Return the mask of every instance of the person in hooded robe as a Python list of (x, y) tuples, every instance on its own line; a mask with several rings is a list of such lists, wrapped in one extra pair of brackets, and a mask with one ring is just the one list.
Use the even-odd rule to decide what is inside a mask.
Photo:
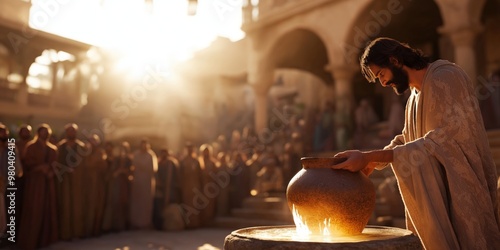
[(59, 232), (57, 210), (57, 202), (54, 176), (58, 170), (53, 163), (56, 162), (58, 153), (57, 147), (48, 141), (52, 131), (48, 124), (43, 124), (38, 127), (36, 137), (26, 145), (24, 156), (24, 169), (25, 181), (24, 206), (21, 221), (18, 243), (21, 249), (33, 249), (41, 247), (45, 247), (57, 241)]

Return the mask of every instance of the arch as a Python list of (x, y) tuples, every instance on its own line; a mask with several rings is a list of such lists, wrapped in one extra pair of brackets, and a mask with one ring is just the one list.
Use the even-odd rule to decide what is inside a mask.
[[(435, 0), (405, 1), (400, 0), (372, 0), (365, 3), (351, 25), (350, 31), (344, 42), (346, 53), (351, 61), (359, 63), (359, 58), (366, 44), (374, 38), (383, 36), (390, 37), (409, 44), (413, 47), (420, 49), (433, 59), (442, 58), (447, 58), (451, 47), (448, 43), (438, 32), (438, 28), (442, 26), (443, 22), (440, 10)], [(378, 85), (367, 85), (366, 80), (359, 74), (354, 77), (353, 82), (352, 81), (354, 97), (358, 103), (360, 99), (369, 98), (375, 101), (375, 109), (380, 117), (387, 117), (390, 109), (393, 94), (392, 90), (384, 88)], [(427, 18), (418, 18), (423, 16)]]
[[(415, 44), (422, 44), (430, 41), (434, 41), (433, 50), (436, 50), (438, 45), (438, 29), (443, 23), (440, 10), (434, 0), (409, 1), (393, 0), (372, 1), (364, 3), (351, 27), (352, 27), (344, 42), (347, 56), (348, 54), (351, 60), (357, 61), (362, 50), (370, 40), (377, 37), (384, 36), (391, 37), (404, 42)], [(424, 16), (427, 18), (414, 18)]]
[(55, 66), (56, 66), (55, 62), (57, 62), (57, 51), (53, 49), (45, 49), (41, 54), (37, 56), (33, 62), (29, 65), (28, 73), (26, 78), (26, 82), (28, 86), (30, 92), (39, 93), (48, 93), (53, 89), (55, 84), (54, 80), (57, 73)]
[(325, 70), (325, 66), (329, 63), (327, 47), (323, 39), (312, 30), (304, 28), (295, 28), (279, 36), (271, 45), (266, 57), (273, 58), (274, 64), (277, 68), (287, 68), (300, 69), (311, 73), (318, 77), (327, 83), (332, 83), (333, 81), (331, 74)]

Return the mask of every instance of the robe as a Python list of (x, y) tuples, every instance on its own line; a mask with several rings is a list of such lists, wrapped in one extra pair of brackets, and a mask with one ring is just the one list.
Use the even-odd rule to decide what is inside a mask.
[(106, 196), (106, 184), (107, 168), (106, 155), (103, 149), (99, 147), (92, 147), (90, 155), (86, 158), (84, 165), (85, 177), (85, 182), (82, 187), (85, 201), (84, 205), (86, 209), (85, 214), (85, 227), (84, 236), (96, 236), (101, 234), (103, 221)]
[(220, 194), (221, 187), (213, 178), (215, 175), (217, 168), (216, 164), (216, 160), (210, 157), (209, 158), (199, 157), (199, 161), (202, 172), (202, 182), (203, 180), (202, 187), (205, 189), (201, 190), (207, 198), (208, 202), (206, 207), (201, 210), (201, 214), (202, 224), (206, 226), (206, 225), (210, 225), (215, 216), (216, 210), (216, 203), (217, 203), (216, 199)]
[(110, 173), (108, 187), (108, 191), (103, 229), (106, 231), (110, 230), (115, 231), (120, 231), (125, 230), (128, 223), (129, 212), (128, 208), (129, 204), (129, 182), (128, 178), (130, 173), (131, 159), (127, 154), (123, 156), (117, 157), (112, 159), (108, 158), (107, 161), (110, 167)]
[[(244, 199), (250, 196), (251, 184), (251, 179), (252, 171), (251, 166), (249, 166), (242, 160), (234, 159), (232, 164), (229, 167), (230, 176), (229, 197), (229, 209), (236, 208), (241, 208), (243, 204)], [(257, 174), (255, 172), (255, 186), (259, 182), (257, 178)], [(260, 167), (260, 163), (253, 163)]]
[(229, 166), (228, 162), (224, 161), (220, 161), (217, 167), (217, 174), (214, 176), (217, 176), (216, 182), (220, 188), (220, 193), (216, 199), (216, 216), (224, 216), (229, 214), (229, 197), (230, 179), (229, 170)]
[(18, 241), (20, 249), (33, 249), (50, 245), (58, 240), (57, 203), (54, 176), (49, 174), (50, 171), (54, 171), (53, 164), (57, 158), (57, 148), (50, 143), (39, 140), (33, 140), (26, 145), (24, 156), (25, 156), (24, 175), (25, 173), (25, 186), (24, 205)]
[(56, 176), (56, 186), (58, 198), (59, 230), (59, 237), (63, 240), (69, 240), (73, 238), (79, 238), (83, 236), (84, 227), (83, 206), (83, 186), (84, 171), (82, 168), (85, 154), (86, 154), (84, 143), (77, 139), (74, 144), (70, 146), (67, 140), (65, 139), (58, 143), (58, 149), (59, 153), (57, 162), (60, 164)]
[(106, 161), (107, 165), (106, 182), (107, 185), (106, 190), (106, 197), (102, 228), (104, 232), (110, 232), (113, 228), (113, 221), (115, 213), (115, 209), (119, 196), (119, 187), (116, 182), (117, 178), (117, 174), (114, 173), (118, 171), (117, 159), (112, 154), (107, 152)]
[(116, 206), (114, 219), (113, 222), (113, 228), (117, 230), (125, 230), (129, 225), (130, 189), (131, 184), (129, 179), (130, 173), (130, 168), (132, 164), (132, 159), (128, 154), (119, 157), (117, 161), (118, 168), (120, 169), (116, 180), (118, 182), (119, 190), (119, 194), (118, 205)]
[(396, 136), (387, 148), (393, 148), (394, 157), (392, 165), (405, 206), (407, 227), (417, 235), (426, 249), (494, 249), (500, 247), (500, 238), (497, 197), (497, 175), (477, 101), (471, 81), (462, 69), (445, 60), (438, 60), (430, 65), (424, 78), (420, 93), (414, 88), (407, 104), (405, 114), (405, 126), (401, 135)]
[(200, 167), (199, 163), (197, 159), (191, 156), (187, 156), (181, 160), (180, 165), (181, 187), (181, 199), (182, 205), (195, 209), (195, 212), (190, 213), (185, 211), (184, 219), (186, 224), (186, 228), (192, 229), (193, 228), (197, 228), (201, 226), (201, 221), (200, 210), (204, 208), (207, 204), (207, 198), (202, 194), (203, 190), (202, 186), (203, 180), (202, 171)]
[(154, 212), (153, 217), (155, 229), (162, 230), (165, 223), (165, 213), (167, 206), (171, 203), (177, 203), (179, 200), (178, 171), (179, 165), (178, 160), (170, 156), (158, 162), (158, 170), (156, 174), (156, 186), (154, 206)]
[(152, 225), (153, 205), (154, 199), (155, 181), (154, 179), (158, 166), (156, 154), (151, 149), (146, 152), (138, 151), (133, 155), (132, 165), (134, 166), (133, 177), (131, 188), (130, 207), (130, 219), (131, 227), (137, 229), (149, 229)]

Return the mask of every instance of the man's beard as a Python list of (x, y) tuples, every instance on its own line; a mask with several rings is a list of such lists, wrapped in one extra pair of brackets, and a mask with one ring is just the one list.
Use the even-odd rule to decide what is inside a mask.
[(393, 76), (391, 80), (388, 81), (387, 85), (394, 85), (393, 89), (397, 95), (403, 95), (405, 91), (409, 89), (409, 77), (407, 72), (406, 72), (401, 68), (396, 67), (391, 65), (389, 68), (391, 71)]

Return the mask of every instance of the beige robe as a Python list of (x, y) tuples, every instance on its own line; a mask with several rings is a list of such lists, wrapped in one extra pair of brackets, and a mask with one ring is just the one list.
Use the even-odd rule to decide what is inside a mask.
[(84, 213), (83, 209), (84, 203), (83, 199), (84, 171), (82, 168), (86, 151), (84, 143), (77, 139), (71, 147), (69, 142), (65, 139), (58, 143), (58, 149), (59, 153), (57, 162), (61, 165), (58, 166), (58, 172), (56, 175), (56, 185), (58, 204), (59, 226), (59, 236), (61, 240), (69, 240), (73, 238), (79, 238), (83, 236), (84, 228)]
[(58, 237), (57, 204), (54, 176), (50, 176), (50, 172), (54, 173), (55, 169), (53, 164), (57, 158), (57, 148), (53, 144), (39, 140), (32, 140), (26, 146), (24, 154), (25, 158), (24, 172), (26, 180), (24, 200), (24, 206), (21, 217), (21, 223), (19, 227), (19, 237), (17, 240), (19, 249), (34, 249), (40, 247), (45, 247), (57, 241)]
[(201, 168), (197, 159), (191, 156), (185, 156), (180, 163), (181, 192), (181, 203), (186, 206), (193, 207), (197, 211), (193, 213), (188, 213), (184, 215), (184, 219), (186, 224), (186, 228), (192, 229), (200, 227), (202, 222), (201, 219), (200, 210), (206, 207), (208, 203), (206, 197), (200, 192), (203, 192), (203, 174)]
[(134, 168), (133, 175), (133, 179), (131, 187), (130, 204), (130, 223), (133, 228), (142, 229), (146, 229), (150, 228), (152, 224), (153, 208), (155, 185), (155, 173), (158, 168), (158, 163), (156, 155), (152, 150), (148, 150), (147, 152), (137, 151), (134, 155), (132, 162)]
[(394, 160), (392, 164), (405, 205), (407, 214), (407, 227), (418, 235), (426, 249), (496, 249), (500, 244), (499, 219), (497, 213), (497, 174), (492, 158), (472, 82), (460, 68), (450, 62), (439, 60), (430, 65), (424, 79), (421, 91), (413, 90), (406, 107), (405, 127), (402, 134), (395, 137), (391, 144), (385, 148), (394, 148)]
[(203, 157), (199, 157), (199, 161), (202, 172), (202, 183), (203, 191), (207, 197), (208, 201), (208, 205), (201, 210), (201, 216), (202, 224), (206, 226), (211, 224), (215, 216), (216, 210), (216, 199), (220, 194), (220, 187), (215, 181), (212, 176), (216, 176), (215, 175), (217, 168), (216, 163), (216, 159), (211, 158), (207, 159)]
[(106, 155), (104, 151), (101, 147), (92, 147), (90, 155), (86, 157), (84, 164), (84, 182), (81, 187), (83, 193), (85, 212), (84, 216), (85, 220), (85, 227), (84, 236), (97, 236), (101, 234), (106, 196), (106, 178), (107, 168)]

